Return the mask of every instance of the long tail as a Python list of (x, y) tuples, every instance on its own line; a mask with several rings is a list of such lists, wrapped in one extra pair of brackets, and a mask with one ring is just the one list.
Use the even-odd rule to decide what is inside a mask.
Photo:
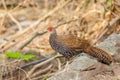
[(84, 51), (88, 54), (98, 59), (98, 61), (99, 61), (105, 64), (110, 65), (113, 60), (112, 56), (110, 55), (106, 52), (101, 49), (96, 47), (90, 46), (90, 47), (85, 49)]

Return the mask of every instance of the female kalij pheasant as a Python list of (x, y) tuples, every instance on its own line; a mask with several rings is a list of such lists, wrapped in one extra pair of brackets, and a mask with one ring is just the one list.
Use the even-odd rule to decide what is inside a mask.
[(101, 49), (98, 48), (93, 46), (86, 40), (84, 40), (72, 35), (58, 35), (56, 31), (53, 27), (48, 27), (47, 29), (50, 33), (49, 42), (51, 46), (53, 49), (61, 54), (69, 60), (72, 56), (79, 54), (81, 52), (85, 52), (87, 54), (92, 56), (93, 57), (97, 58), (98, 62), (99, 60), (100, 62), (108, 65), (111, 64), (111, 63), (113, 60), (111, 55), (110, 55), (106, 52)]

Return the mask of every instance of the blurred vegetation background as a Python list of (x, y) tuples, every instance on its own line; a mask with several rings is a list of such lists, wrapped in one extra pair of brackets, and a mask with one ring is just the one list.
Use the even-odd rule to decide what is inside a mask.
[[(17, 71), (13, 73), (12, 71), (18, 67), (34, 60), (41, 59), (45, 58), (54, 54), (55, 53), (51, 48), (48, 42), (49, 34), (50, 33), (46, 33), (46, 29), (48, 26), (52, 26), (57, 27), (57, 30), (59, 34), (72, 34), (77, 36), (83, 39), (87, 39), (88, 40), (93, 44), (98, 44), (108, 37), (110, 34), (115, 33), (120, 33), (120, 0), (0, 0), (0, 57), (1, 57), (0, 61), (1, 73), (0, 72), (1, 79), (18, 80), (28, 79), (37, 80), (44, 80), (53, 75), (60, 69), (59, 65), (61, 64), (64, 65), (60, 59), (57, 59), (49, 60), (47, 64), (46, 63), (38, 68), (32, 72), (32, 70), (36, 67), (32, 66), (33, 67), (29, 66), (25, 71), (21, 69), (18, 73)], [(32, 56), (32, 60), (26, 61), (22, 60), (25, 58), (12, 59), (14, 58), (7, 58), (10, 57), (5, 55), (5, 52), (13, 52), (14, 55), (17, 51), (24, 55), (30, 53), (28, 54), (32, 54), (36, 56), (34, 59)], [(2, 76), (5, 74), (9, 72), (11, 72), (9, 76)]]

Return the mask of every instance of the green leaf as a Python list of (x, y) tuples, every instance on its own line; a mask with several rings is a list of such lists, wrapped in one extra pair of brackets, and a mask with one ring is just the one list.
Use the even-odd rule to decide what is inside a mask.
[(5, 52), (6, 56), (10, 58), (22, 59), (27, 61), (34, 58), (35, 56), (36, 55), (28, 54), (23, 55), (19, 52), (15, 52), (17, 53), (11, 52)]
[(23, 55), (22, 58), (27, 61), (29, 61), (29, 60), (34, 58), (36, 56), (31, 54), (25, 54), (27, 55)]
[(15, 52), (17, 53), (11, 52), (5, 52), (6, 55), (11, 58), (20, 58), (21, 56), (20, 52)]

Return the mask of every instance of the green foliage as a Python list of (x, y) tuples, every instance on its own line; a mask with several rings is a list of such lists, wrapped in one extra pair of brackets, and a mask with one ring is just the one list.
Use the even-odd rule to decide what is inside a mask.
[(42, 80), (47, 80), (48, 78), (47, 74), (46, 76), (44, 76)]
[(10, 58), (21, 59), (28, 61), (31, 59), (32, 59), (36, 56), (35, 55), (29, 54), (24, 54), (24, 55), (19, 52), (13, 53), (15, 52), (5, 52), (6, 56)]
[(25, 54), (27, 55), (23, 55), (22, 58), (27, 61), (29, 61), (29, 60), (34, 58), (36, 56), (31, 54)]
[(112, 0), (107, 0), (107, 5), (111, 5), (112, 4)]

